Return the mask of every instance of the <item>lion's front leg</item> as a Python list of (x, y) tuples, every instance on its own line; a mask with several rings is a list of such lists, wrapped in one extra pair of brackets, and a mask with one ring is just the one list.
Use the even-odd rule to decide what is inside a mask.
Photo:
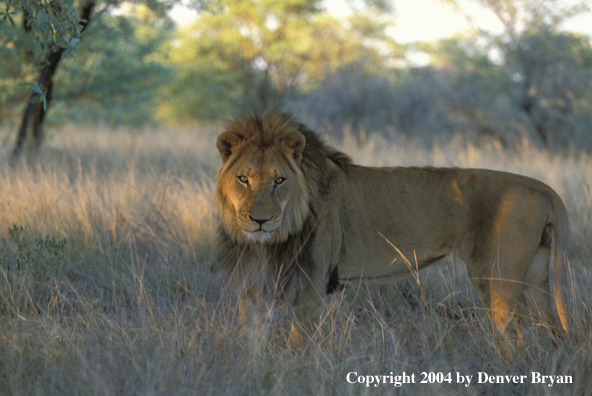
[(241, 328), (241, 334), (247, 338), (249, 345), (256, 346), (260, 344), (267, 336), (269, 332), (272, 318), (273, 308), (267, 299), (259, 292), (250, 289), (244, 291), (239, 294), (239, 321)]
[(305, 344), (308, 337), (312, 336), (318, 328), (321, 313), (324, 307), (324, 300), (318, 291), (311, 288), (301, 294), (294, 303), (294, 319), (292, 323), (289, 340), (289, 346), (296, 348)]

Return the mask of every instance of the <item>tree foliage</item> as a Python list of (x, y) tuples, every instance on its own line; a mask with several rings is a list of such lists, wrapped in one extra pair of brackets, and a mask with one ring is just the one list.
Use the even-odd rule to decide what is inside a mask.
[[(84, 31), (95, 18), (106, 11), (123, 4), (123, 0), (54, 0), (41, 2), (36, 0), (2, 0), (4, 7), (1, 18), (15, 29), (19, 18), (23, 29), (30, 37), (25, 50), (31, 54), (38, 68), (38, 73), (32, 80), (20, 83), (29, 86), (31, 92), (27, 103), (24, 108), (12, 157), (17, 158), (24, 146), (27, 136), (27, 131), (31, 129), (35, 147), (40, 144), (43, 134), (43, 126), (49, 105), (53, 99), (54, 89), (54, 77), (62, 60), (71, 55), (75, 57), (75, 49), (80, 42)], [(139, 0), (138, 3), (144, 5), (160, 16), (165, 17), (165, 11), (174, 4), (176, 0)], [(196, 6), (205, 6), (217, 0), (196, 0), (192, 3)]]
[(192, 25), (181, 31), (176, 42), (172, 42), (169, 48), (169, 63), (175, 68), (178, 79), (166, 90), (169, 100), (160, 107), (159, 115), (166, 120), (191, 117), (201, 119), (217, 119), (250, 107), (255, 108), (281, 104), (296, 88), (310, 87), (340, 67), (364, 59), (365, 64), (379, 67), (385, 63), (385, 57), (366, 42), (371, 31), (374, 39), (387, 43), (391, 42), (383, 32), (386, 24), (375, 26), (371, 29), (358, 18), (357, 23), (342, 24), (322, 10), (318, 0), (287, 0), (283, 1), (261, 0), (229, 0), (224, 2), (224, 12), (203, 15)]
[[(473, 82), (479, 89), (473, 96), (480, 101), (461, 104), (457, 102), (454, 107), (481, 124), (487, 124), (486, 130), (505, 140), (506, 130), (515, 135), (536, 137), (543, 145), (549, 145), (552, 140), (565, 142), (571, 138), (582, 137), (590, 141), (583, 130), (589, 129), (589, 99), (592, 92), (590, 54), (590, 38), (562, 31), (561, 26), (568, 19), (588, 10), (586, 2), (566, 4), (557, 0), (485, 0), (478, 2), (494, 13), (504, 27), (503, 34), (495, 36), (475, 25), (477, 33), (475, 37), (481, 40), (480, 56), (483, 61), (481, 71), (488, 74)], [(467, 75), (475, 75), (475, 68), (469, 63), (453, 65), (458, 75), (473, 71)], [(451, 60), (454, 53), (441, 46), (437, 51), (442, 56)], [(476, 104), (486, 99), (492, 107), (476, 108)], [(493, 89), (484, 88), (478, 81), (488, 81)], [(496, 125), (492, 120), (497, 118), (502, 121)], [(490, 61), (492, 54), (497, 58), (495, 62)]]
[[(479, 2), (500, 18), (505, 30), (497, 36), (476, 27), (475, 34), (413, 45), (430, 55), (432, 61), (422, 68), (405, 61), (407, 47), (399, 45), (386, 33), (392, 21), (392, 2), (379, 0), (349, 3), (357, 10), (348, 19), (338, 19), (328, 14), (320, 0), (254, 0), (196, 1), (197, 6), (215, 7), (216, 12), (203, 12), (193, 24), (175, 29), (162, 12), (174, 2), (136, 1), (140, 4), (122, 13), (111, 13), (111, 9), (122, 2), (97, 2), (94, 6), (91, 29), (86, 30), (76, 42), (76, 30), (53, 31), (48, 38), (42, 33), (44, 9), (27, 14), (14, 5), (27, 0), (11, 4), (0, 27), (0, 96), (0, 122), (16, 124), (16, 117), (23, 113), (31, 98), (37, 97), (36, 115), (43, 115), (43, 95), (51, 91), (40, 79), (39, 66), (45, 67), (49, 56), (57, 51), (63, 58), (53, 80), (51, 119), (140, 124), (146, 122), (173, 123), (215, 121), (249, 110), (275, 106), (293, 111), (312, 125), (339, 134), (347, 127), (355, 133), (403, 134), (440, 140), (457, 134), (493, 138), (508, 148), (525, 138), (535, 139), (543, 145), (578, 145), (592, 150), (592, 48), (590, 38), (561, 30), (562, 22), (586, 9), (582, 4), (567, 7), (557, 0), (488, 0)], [(67, 3), (64, 10), (79, 10), (84, 3)], [(27, 81), (33, 93), (29, 95), (17, 83)]]
[(592, 149), (592, 85), (591, 42), (589, 37), (563, 31), (560, 24), (571, 16), (585, 9), (580, 6), (564, 8), (556, 1), (505, 0), (484, 2), (503, 20), (506, 29), (500, 36), (479, 30), (473, 35), (442, 40), (436, 43), (422, 43), (416, 46), (431, 56), (431, 63), (423, 67), (397, 67), (378, 73), (363, 73), (355, 69), (343, 70), (327, 79), (319, 90), (299, 101), (295, 107), (304, 117), (310, 117), (319, 128), (325, 125), (338, 131), (346, 124), (350, 124), (354, 132), (366, 130), (389, 134), (407, 134), (435, 139), (461, 133), (466, 136), (491, 137), (508, 148), (526, 138), (548, 146), (559, 144), (565, 146), (572, 144)]
[(68, 48), (74, 48), (79, 39), (81, 31), (80, 23), (81, 21), (77, 14), (76, 6), (74, 0), (56, 0), (48, 1), (26, 0), (2, 0), (4, 10), (0, 11), (0, 15), (4, 21), (8, 21), (14, 28), (16, 25), (15, 19), (18, 20), (18, 15), (25, 31), (29, 33), (35, 39), (30, 48), (40, 54), (45, 53), (48, 43), (57, 46), (65, 46)]
[(17, 85), (23, 81), (31, 81), (37, 70), (33, 63), (34, 57), (29, 48), (32, 37), (20, 29), (15, 29), (7, 23), (0, 23), (0, 124), (7, 124), (13, 126), (25, 100), (23, 94), (24, 89)]
[(63, 118), (80, 122), (103, 122), (111, 125), (124, 123), (137, 125), (151, 122), (153, 113), (159, 96), (158, 90), (173, 79), (171, 70), (163, 64), (160, 48), (171, 38), (173, 26), (168, 20), (163, 19), (146, 7), (141, 5), (131, 8), (126, 14), (118, 15), (105, 14), (95, 21), (92, 31), (88, 33), (77, 49), (76, 59), (70, 58), (65, 61), (56, 76), (56, 88), (54, 92), (54, 120)]

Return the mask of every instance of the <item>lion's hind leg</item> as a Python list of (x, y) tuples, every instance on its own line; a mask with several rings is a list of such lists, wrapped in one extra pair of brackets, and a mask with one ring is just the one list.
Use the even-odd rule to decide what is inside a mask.
[[(548, 223), (543, 231), (540, 245), (533, 258), (524, 279), (525, 284), (524, 301), (529, 315), (533, 318), (538, 319), (541, 324), (547, 326), (556, 335), (560, 336), (564, 335), (567, 331), (559, 316), (554, 313), (554, 298), (550, 285), (550, 278), (549, 274), (551, 266), (550, 260), (554, 238), (552, 235), (552, 226)], [(561, 260), (561, 256), (553, 258), (556, 260)], [(555, 273), (555, 277), (562, 276), (559, 274)]]
[(470, 279), (474, 287), (475, 292), (494, 323), (496, 328), (500, 334), (506, 335), (509, 325), (515, 318), (518, 306), (524, 300), (523, 293), (525, 288), (523, 278), (525, 273), (520, 268), (525, 268), (532, 255), (528, 258), (507, 255), (502, 251), (497, 250), (495, 254), (482, 255), (478, 260), (473, 260), (467, 264)]
[[(503, 335), (508, 336), (513, 333), (521, 337), (521, 328), (534, 322), (554, 327), (551, 303), (551, 291), (549, 285), (549, 276), (550, 240), (546, 226), (540, 228), (544, 228), (543, 235), (538, 239), (531, 233), (514, 233), (499, 237), (496, 244), (483, 251), (477, 256), (481, 261), (474, 261), (468, 266), (469, 274), (476, 292), (485, 308), (487, 308), (498, 331)], [(489, 261), (489, 265), (482, 264)]]
[(521, 301), (524, 305), (526, 311), (525, 314), (543, 324), (555, 327), (552, 311), (551, 294), (549, 283), (549, 270), (550, 246), (540, 246), (537, 250), (529, 266), (524, 278), (524, 289)]

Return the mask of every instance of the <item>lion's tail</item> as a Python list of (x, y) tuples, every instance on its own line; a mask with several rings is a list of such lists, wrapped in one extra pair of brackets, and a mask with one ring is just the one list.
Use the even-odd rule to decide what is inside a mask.
[(570, 231), (566, 208), (558, 194), (552, 193), (552, 202), (553, 210), (551, 222), (553, 233), (554, 247), (553, 251), (554, 259), (554, 292), (557, 312), (562, 326), (565, 332), (569, 335), (569, 330), (567, 319), (567, 313), (564, 289), (567, 263), (567, 257), (565, 253), (569, 240)]

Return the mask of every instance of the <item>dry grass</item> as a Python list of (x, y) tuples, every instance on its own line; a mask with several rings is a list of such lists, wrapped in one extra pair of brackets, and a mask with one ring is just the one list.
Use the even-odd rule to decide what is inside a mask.
[[(64, 130), (48, 141), (37, 159), (24, 161), (15, 170), (8, 167), (7, 150), (2, 153), (0, 180), (0, 222), (3, 237), (14, 223), (25, 226), (24, 236), (30, 240), (48, 235), (67, 239), (66, 248), (52, 256), (50, 247), (6, 241), (0, 284), (3, 312), (0, 318), (0, 395), (57, 395), (70, 394), (141, 395), (340, 394), (393, 393), (392, 384), (371, 388), (347, 383), (347, 373), (354, 371), (361, 375), (415, 374), (418, 383), (421, 372), (452, 373), (453, 384), (404, 384), (398, 391), (403, 394), (584, 394), (592, 392), (591, 266), (592, 262), (592, 158), (583, 154), (552, 154), (524, 144), (519, 155), (510, 155), (494, 145), (474, 146), (458, 140), (428, 149), (409, 141), (390, 142), (371, 139), (363, 145), (350, 138), (337, 145), (359, 162), (369, 165), (425, 165), (497, 168), (536, 177), (550, 184), (564, 199), (570, 215), (574, 243), (569, 252), (571, 268), (570, 303), (577, 324), (572, 339), (555, 342), (543, 329), (525, 335), (520, 351), (506, 354), (489, 322), (483, 319), (461, 262), (441, 263), (413, 279), (386, 286), (359, 285), (329, 299), (320, 334), (303, 351), (290, 351), (286, 345), (289, 317), (280, 307), (271, 332), (256, 350), (240, 342), (235, 296), (224, 288), (213, 263), (212, 249), (215, 220), (212, 190), (219, 159), (215, 147), (216, 131), (113, 131), (96, 128), (88, 130)], [(478, 371), (494, 375), (528, 375), (527, 384), (476, 384)], [(529, 385), (531, 370), (547, 375), (573, 375), (573, 385)], [(13, 263), (28, 248), (32, 265), (16, 270)], [(470, 387), (456, 384), (456, 373), (475, 376)], [(17, 306), (7, 301), (19, 291), (31, 304)]]

